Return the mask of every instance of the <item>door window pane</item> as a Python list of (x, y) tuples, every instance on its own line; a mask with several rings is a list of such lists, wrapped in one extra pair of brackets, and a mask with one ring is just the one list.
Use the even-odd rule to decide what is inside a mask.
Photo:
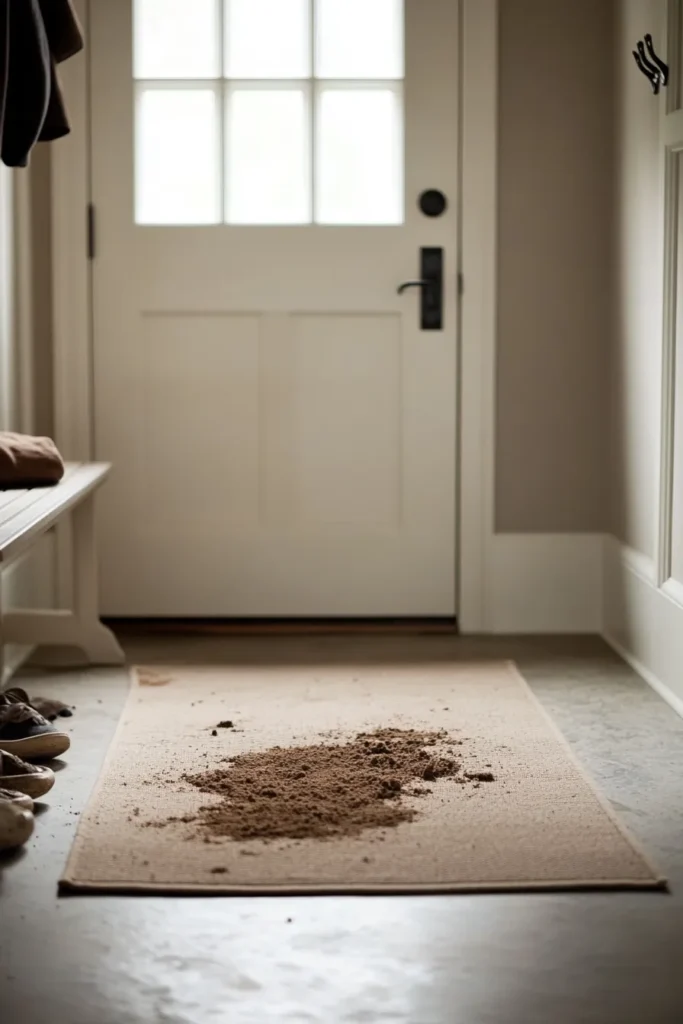
[(220, 182), (219, 108), (216, 91), (211, 88), (191, 89), (159, 88), (140, 86), (137, 93), (136, 128), (136, 222), (140, 224), (212, 224), (221, 221)]
[(311, 76), (310, 0), (225, 0), (225, 76), (234, 79), (305, 79)]
[(139, 79), (202, 79), (219, 77), (221, 73), (220, 61), (219, 0), (134, 0), (134, 76)]
[(403, 182), (401, 96), (400, 89), (340, 89), (322, 87), (320, 91), (317, 118), (316, 149), (316, 221), (328, 224), (397, 224), (403, 222)]
[(136, 222), (143, 224), (294, 224), (309, 223), (375, 225), (402, 223), (404, 214), (403, 94), (404, 54), (404, 0), (134, 0), (134, 71), (136, 79)]
[(226, 198), (227, 222), (235, 224), (293, 224), (310, 222), (311, 217), (310, 188), (309, 97), (304, 89), (235, 89), (228, 91), (226, 138)]
[(320, 78), (339, 79), (389, 80), (402, 78), (404, 73), (404, 23), (403, 0), (316, 0), (316, 76)]

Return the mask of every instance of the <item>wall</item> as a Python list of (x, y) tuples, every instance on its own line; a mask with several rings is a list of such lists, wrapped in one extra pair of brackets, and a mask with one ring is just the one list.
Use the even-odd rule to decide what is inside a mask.
[(17, 385), (15, 335), (15, 315), (14, 224), (14, 180), (12, 172), (0, 163), (0, 430), (10, 429), (15, 423), (16, 413)]
[(50, 175), (50, 152), (47, 146), (38, 146), (33, 152), (29, 168), (13, 172), (0, 163), (0, 429), (11, 429), (50, 435), (53, 429), (52, 293)]
[(54, 430), (52, 325), (53, 307), (52, 299), (51, 162), (51, 148), (46, 145), (37, 146), (32, 155), (30, 174), (31, 249), (31, 285), (33, 297), (33, 340), (32, 381), (34, 416), (33, 429), (39, 434), (52, 435)]
[(608, 0), (500, 0), (499, 255), (499, 292), (496, 465), (496, 528), (498, 532), (566, 533), (604, 530), (607, 522), (607, 360), (611, 329), (611, 236), (613, 161), (613, 54), (614, 4)]
[[(499, 532), (555, 532), (602, 531), (607, 525), (607, 406), (607, 346), (610, 333), (610, 218), (613, 171), (613, 115), (612, 40), (614, 28), (613, 0), (500, 0), (499, 319), (496, 484), (496, 527)], [(51, 427), (51, 345), (49, 324), (38, 324), (36, 371), (43, 376), (36, 382), (41, 431)], [(49, 220), (49, 148), (34, 156), (34, 221), (42, 235)], [(40, 265), (40, 310), (48, 310), (49, 261)]]
[[(607, 521), (607, 362), (612, 313), (610, 227), (613, 160), (613, 91), (612, 62), (613, 0), (500, 0), (500, 318), (498, 333), (497, 464), (495, 469), (496, 527), (493, 549), (470, 573), (481, 579), (472, 628), (500, 630), (534, 629), (598, 630), (600, 595), (594, 584), (595, 551)], [(61, 345), (68, 336), (72, 350), (88, 352), (82, 316), (87, 304), (87, 276), (79, 272), (54, 294)], [(53, 151), (73, 157), (52, 162), (58, 189), (70, 190), (81, 203), (85, 158), (77, 133)], [(60, 401), (60, 437), (73, 455), (79, 454), (79, 425), (87, 415), (82, 400), (87, 388), (76, 386), (69, 401)], [(83, 69), (78, 59), (66, 63), (62, 72), (75, 124), (86, 117), (86, 104), (81, 92)], [(57, 235), (65, 239), (65, 250), (81, 255), (83, 224), (58, 208), (52, 212)], [(490, 7), (484, 0), (467, 0), (470, 11)], [(520, 599), (520, 571), (532, 601)], [(488, 495), (490, 479), (487, 459), (484, 488)], [(590, 567), (587, 574), (577, 572), (578, 565)]]

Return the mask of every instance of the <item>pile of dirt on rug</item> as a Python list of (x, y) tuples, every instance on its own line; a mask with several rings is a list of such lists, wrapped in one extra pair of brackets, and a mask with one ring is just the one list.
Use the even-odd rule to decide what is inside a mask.
[(194, 821), (204, 836), (227, 837), (235, 840), (324, 838), (355, 836), (368, 829), (393, 827), (414, 819), (418, 812), (414, 804), (403, 801), (406, 796), (426, 796), (433, 791), (429, 784), (442, 778), (464, 785), (495, 781), (490, 771), (465, 771), (457, 748), (463, 744), (450, 738), (444, 730), (422, 731), (387, 728), (360, 734), (348, 742), (286, 748), (276, 747), (260, 752), (250, 752), (227, 759), (224, 766), (184, 777), (184, 781), (222, 798), (221, 802), (202, 809)]

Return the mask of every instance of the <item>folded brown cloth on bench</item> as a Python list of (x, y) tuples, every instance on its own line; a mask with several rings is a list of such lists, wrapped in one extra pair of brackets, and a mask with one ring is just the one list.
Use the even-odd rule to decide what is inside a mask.
[(48, 486), (58, 483), (64, 475), (64, 462), (52, 439), (5, 432), (0, 432), (0, 489)]

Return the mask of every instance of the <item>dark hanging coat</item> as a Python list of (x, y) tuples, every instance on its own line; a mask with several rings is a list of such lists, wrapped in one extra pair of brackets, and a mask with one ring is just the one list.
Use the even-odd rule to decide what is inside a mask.
[(0, 140), (2, 139), (5, 109), (8, 74), (9, 52), (9, 0), (0, 0)]
[[(78, 52), (83, 46), (83, 37), (70, 0), (0, 0), (0, 117), (1, 133), (0, 156), (7, 166), (23, 167), (27, 165), (30, 152), (37, 141), (50, 141), (68, 133), (70, 129), (56, 73), (56, 64)], [(3, 75), (3, 52), (5, 66)]]

